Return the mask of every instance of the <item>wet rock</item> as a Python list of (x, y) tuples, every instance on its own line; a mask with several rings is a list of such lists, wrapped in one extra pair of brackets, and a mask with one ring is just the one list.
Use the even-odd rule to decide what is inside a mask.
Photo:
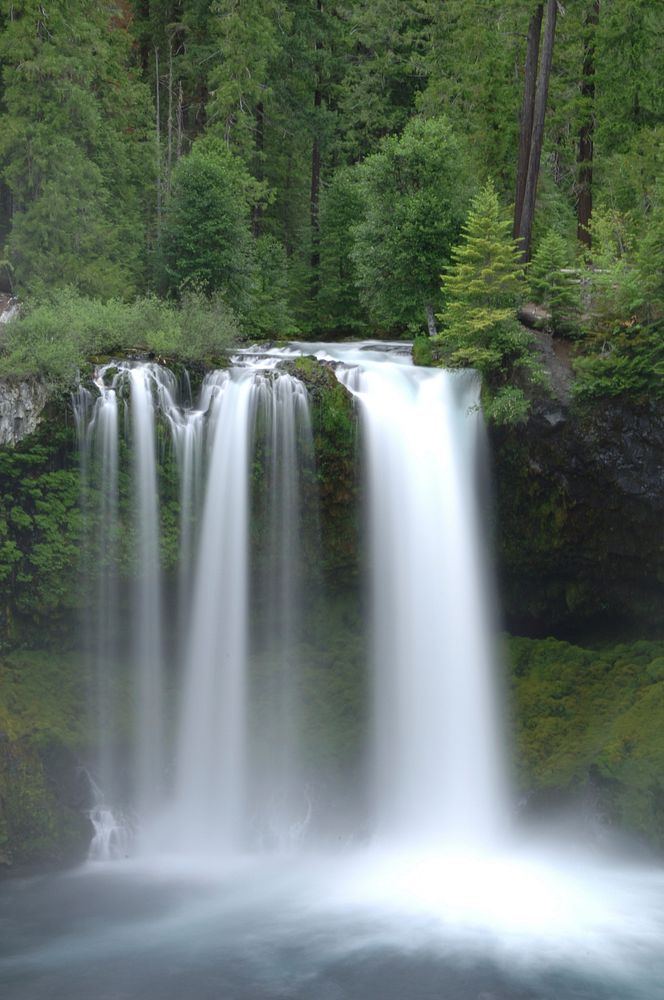
[(48, 388), (44, 383), (36, 379), (15, 382), (7, 380), (0, 380), (0, 446), (14, 446), (24, 438), (34, 432), (39, 424), (49, 396)]

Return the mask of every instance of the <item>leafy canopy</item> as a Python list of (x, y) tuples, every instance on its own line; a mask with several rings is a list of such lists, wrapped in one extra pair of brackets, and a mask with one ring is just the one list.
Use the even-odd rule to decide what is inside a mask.
[(250, 219), (251, 179), (241, 160), (219, 141), (202, 139), (195, 143), (190, 154), (179, 161), (172, 175), (172, 189), (164, 220), (161, 248), (165, 290), (176, 295), (187, 289), (208, 293), (223, 292), (232, 308), (240, 311), (245, 306), (249, 287), (248, 273), (251, 254)]
[(366, 158), (359, 167), (361, 193), (364, 204), (364, 217), (353, 230), (354, 242), (352, 257), (360, 297), (374, 323), (389, 329), (419, 328), (424, 322), (426, 306), (439, 308), (442, 303), (437, 277), (442, 263), (448, 260), (468, 206), (471, 182), (468, 158), (463, 142), (454, 132), (446, 119), (416, 119), (410, 121), (401, 136), (390, 136), (383, 141), (378, 152)]

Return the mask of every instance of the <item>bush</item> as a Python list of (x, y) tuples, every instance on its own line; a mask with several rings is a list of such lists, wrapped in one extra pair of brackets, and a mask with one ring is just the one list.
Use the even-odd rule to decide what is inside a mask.
[(6, 325), (3, 330), (4, 339), (0, 347), (0, 376), (17, 378), (39, 375), (56, 385), (67, 386), (73, 383), (82, 364), (91, 357), (124, 353), (133, 350), (175, 355), (187, 360), (218, 356), (241, 338), (237, 317), (220, 296), (206, 297), (193, 293), (184, 296), (179, 306), (148, 297), (129, 303), (113, 300), (105, 302), (84, 297), (72, 289), (65, 289), (46, 300), (29, 307), (21, 318)]

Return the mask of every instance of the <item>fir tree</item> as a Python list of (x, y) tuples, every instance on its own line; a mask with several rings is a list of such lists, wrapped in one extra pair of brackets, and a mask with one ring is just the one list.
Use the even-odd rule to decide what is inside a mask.
[(563, 332), (570, 327), (570, 320), (578, 308), (579, 297), (574, 275), (570, 269), (571, 262), (568, 246), (562, 236), (551, 229), (541, 240), (533, 258), (529, 271), (530, 285), (535, 301), (551, 314), (551, 326), (554, 332)]
[(518, 245), (511, 235), (511, 220), (502, 212), (493, 183), (488, 183), (474, 199), (462, 233), (462, 241), (452, 249), (451, 262), (442, 278), (445, 307), (441, 315), (442, 331), (433, 341), (434, 350), (445, 365), (454, 368), (474, 368), (483, 376), (485, 412), (489, 418), (501, 423), (514, 422), (524, 417), (528, 409), (526, 397), (515, 381), (528, 382), (539, 381), (541, 376), (530, 349), (532, 337), (516, 320), (516, 305), (523, 292), (523, 269), (520, 262)]

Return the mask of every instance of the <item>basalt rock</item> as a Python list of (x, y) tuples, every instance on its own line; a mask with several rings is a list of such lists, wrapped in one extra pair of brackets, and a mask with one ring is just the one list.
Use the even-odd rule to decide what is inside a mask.
[(511, 630), (523, 633), (554, 634), (598, 624), (637, 626), (644, 633), (659, 633), (664, 627), (664, 410), (655, 406), (639, 410), (613, 402), (584, 413), (568, 409), (564, 404), (547, 402), (537, 405), (529, 422), (515, 429), (493, 429), (496, 506), (494, 531), (503, 604)]

